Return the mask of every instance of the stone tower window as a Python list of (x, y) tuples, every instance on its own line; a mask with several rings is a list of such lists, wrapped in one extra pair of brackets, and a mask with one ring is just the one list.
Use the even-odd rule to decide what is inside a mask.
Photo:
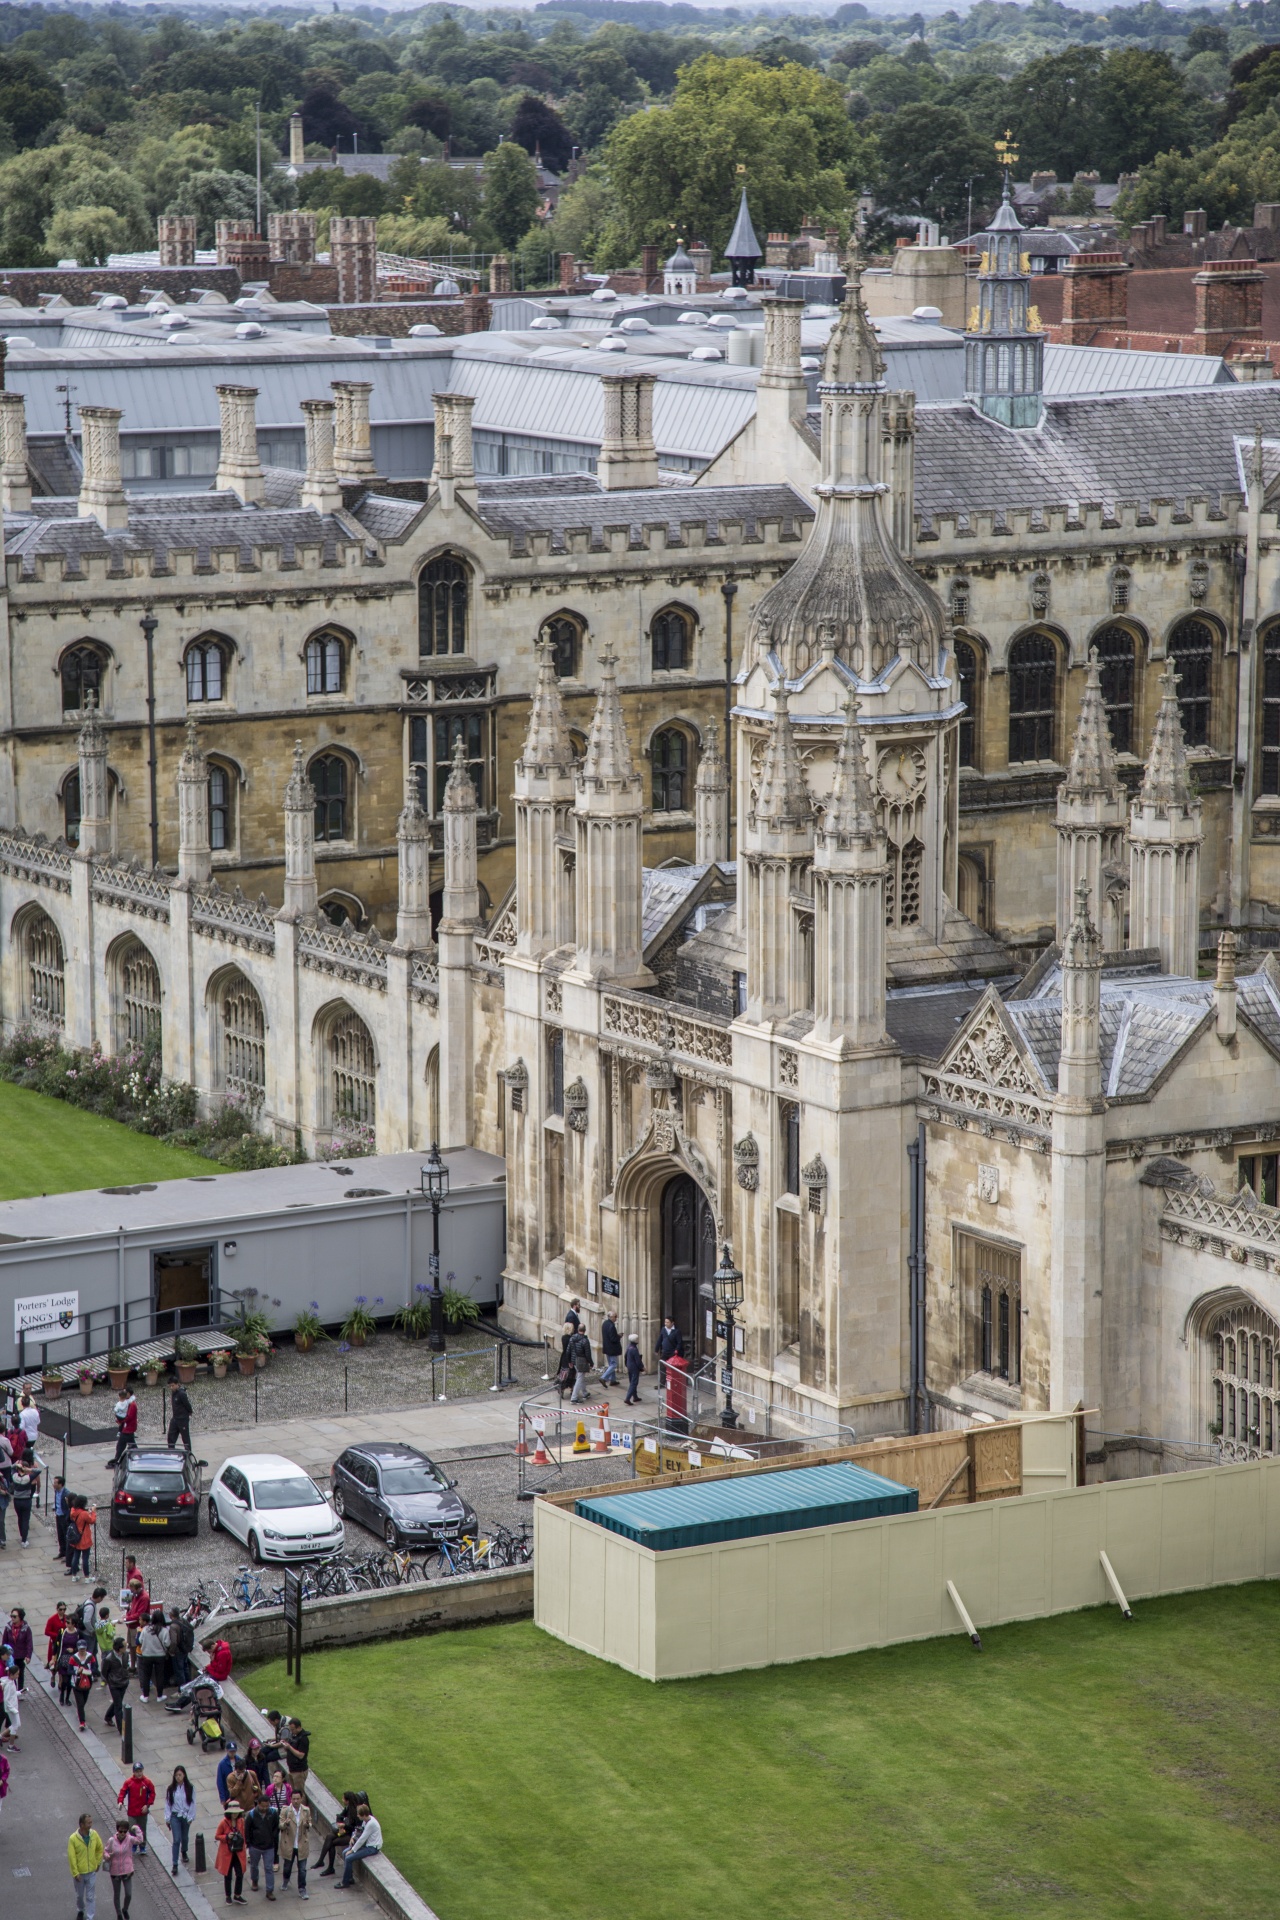
[(53, 921), (43, 911), (36, 911), (27, 919), (22, 932), (22, 952), (25, 995), (24, 1016), (46, 1027), (63, 1028), (65, 1017), (64, 952), (60, 935)]
[(542, 639), (550, 645), (556, 673), (559, 678), (575, 678), (580, 674), (583, 624), (575, 615), (558, 614), (545, 623), (542, 630)]
[(346, 1121), (371, 1129), (376, 1122), (376, 1057), (371, 1037), (363, 1021), (353, 1012), (347, 1012), (334, 1021), (329, 1034), (331, 1121), (334, 1125)]
[(105, 651), (96, 645), (86, 643), (73, 646), (61, 657), (60, 668), (63, 712), (79, 711), (89, 704), (102, 708), (107, 659)]
[(225, 767), (212, 762), (209, 769), (208, 785), (210, 846), (212, 851), (227, 851), (232, 848), (234, 837), (233, 804), (233, 777)]
[(1053, 759), (1055, 738), (1057, 649), (1055, 641), (1046, 633), (1034, 632), (1022, 636), (1011, 645), (1009, 656), (1009, 759), (1011, 763)]
[(978, 754), (978, 703), (979, 671), (977, 651), (971, 643), (958, 639), (954, 642), (957, 671), (959, 698), (965, 703), (965, 711), (959, 721), (959, 766), (975, 768), (979, 765)]
[(1134, 708), (1136, 639), (1130, 629), (1112, 624), (1100, 629), (1093, 641), (1099, 656), (1102, 697), (1107, 716), (1112, 745), (1117, 753), (1135, 752)]
[(1261, 764), (1261, 793), (1271, 796), (1280, 796), (1280, 624), (1268, 629), (1263, 640), (1263, 666)]
[(1211, 1426), (1216, 1427), (1226, 1459), (1241, 1460), (1280, 1453), (1280, 1327), (1260, 1308), (1244, 1301), (1218, 1314), (1208, 1329), (1209, 1357), (1212, 1371), (1213, 1403)]
[(305, 651), (308, 696), (340, 693), (343, 688), (345, 664), (345, 648), (341, 637), (332, 631), (313, 636), (307, 641)]
[(224, 698), (226, 675), (226, 651), (220, 643), (215, 641), (198, 641), (188, 649), (185, 660), (188, 703), (220, 701)]
[(1169, 637), (1167, 652), (1179, 676), (1177, 694), (1185, 742), (1190, 747), (1208, 747), (1210, 743), (1212, 716), (1212, 687), (1214, 640), (1213, 629), (1206, 620), (1190, 617), (1179, 622)]
[(964, 1319), (962, 1360), (972, 1371), (992, 1375), (1014, 1384), (1020, 1383), (1021, 1351), (1021, 1251), (957, 1229), (953, 1248)]
[(419, 577), (419, 650), (421, 658), (467, 653), (470, 569), (457, 555), (446, 553), (427, 563)]
[(657, 733), (651, 742), (652, 784), (652, 804), (654, 812), (678, 812), (686, 810), (691, 803), (692, 785), (690, 775), (692, 756), (688, 735), (681, 728), (666, 728)]
[(122, 955), (119, 968), (121, 1042), (130, 1046), (143, 1047), (159, 1038), (162, 1024), (162, 999), (160, 979), (156, 961), (140, 942), (133, 941)]
[(966, 624), (970, 617), (970, 583), (966, 580), (954, 580), (950, 590), (950, 614), (952, 622), (957, 625)]
[(259, 1099), (265, 1087), (265, 1018), (261, 1001), (256, 991), (242, 974), (235, 973), (223, 988), (220, 1005), (222, 1044), (223, 1078), (226, 1089), (250, 1100)]
[(339, 755), (322, 755), (311, 763), (308, 772), (316, 797), (315, 814), (315, 837), (317, 841), (337, 841), (349, 838), (349, 769), (345, 758)]
[(693, 624), (691, 616), (679, 607), (665, 609), (654, 617), (651, 628), (652, 660), (653, 671), (685, 671), (691, 662)]

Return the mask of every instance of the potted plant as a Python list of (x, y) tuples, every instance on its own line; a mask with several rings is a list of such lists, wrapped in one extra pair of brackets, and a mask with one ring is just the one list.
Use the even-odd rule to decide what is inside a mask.
[(303, 1353), (309, 1351), (314, 1344), (327, 1338), (319, 1313), (318, 1302), (312, 1301), (307, 1308), (299, 1312), (295, 1319), (294, 1338), (296, 1348)]
[(430, 1289), (426, 1283), (419, 1282), (415, 1284), (414, 1299), (395, 1314), (393, 1323), (399, 1327), (407, 1339), (417, 1341), (430, 1332)]
[(164, 1365), (163, 1360), (158, 1356), (149, 1356), (144, 1363), (144, 1377), (147, 1386), (153, 1388), (159, 1385)]
[(93, 1367), (85, 1362), (76, 1371), (76, 1377), (80, 1393), (85, 1396), (92, 1394), (95, 1382), (95, 1376)]
[(60, 1370), (51, 1368), (42, 1375), (42, 1383), (43, 1391), (48, 1395), (60, 1395), (63, 1390), (63, 1379)]
[(236, 1358), (241, 1375), (249, 1376), (255, 1371), (257, 1354), (256, 1334), (241, 1333), (236, 1340)]
[(180, 1337), (175, 1344), (175, 1354), (178, 1376), (181, 1383), (187, 1386), (194, 1381), (199, 1357), (199, 1350), (195, 1344), (184, 1337)]
[(363, 1346), (376, 1330), (376, 1319), (369, 1307), (367, 1296), (357, 1295), (341, 1329), (342, 1337), (353, 1346)]
[(121, 1348), (111, 1348), (108, 1359), (108, 1377), (112, 1388), (118, 1392), (126, 1387), (130, 1371), (130, 1364), (127, 1352)]
[(226, 1377), (232, 1356), (228, 1350), (215, 1350), (208, 1357), (215, 1378), (222, 1379)]
[(267, 1366), (273, 1350), (269, 1336), (265, 1334), (259, 1334), (255, 1354), (255, 1364), (258, 1370), (262, 1370)]

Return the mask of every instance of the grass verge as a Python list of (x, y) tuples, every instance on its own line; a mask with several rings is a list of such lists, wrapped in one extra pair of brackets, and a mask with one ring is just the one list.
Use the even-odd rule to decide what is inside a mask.
[(312, 1732), (312, 1763), (332, 1790), (367, 1790), (382, 1823), (389, 1855), (444, 1920), (668, 1920), (677, 1911), (735, 1920), (992, 1920), (1274, 1918), (1280, 1786), (1266, 1729), (1280, 1709), (1280, 1590), (1259, 1584), (1142, 1603), (1131, 1627), (1112, 1608), (990, 1630), (979, 1656), (961, 1636), (842, 1658), (654, 1687), (519, 1623), (307, 1656), (301, 1690), (273, 1663), (244, 1682), (257, 1703), (298, 1712)]
[(0, 1161), (0, 1200), (146, 1181), (160, 1181), (216, 1171), (206, 1157), (176, 1149), (119, 1123), (0, 1080), (0, 1135), (6, 1146)]

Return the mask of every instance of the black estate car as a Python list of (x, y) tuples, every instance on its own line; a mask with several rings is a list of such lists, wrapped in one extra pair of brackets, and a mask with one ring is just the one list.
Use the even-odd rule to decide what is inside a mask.
[(114, 1467), (109, 1527), (110, 1538), (167, 1533), (185, 1535), (198, 1535), (202, 1467), (206, 1464), (182, 1450), (156, 1446), (132, 1448)]
[(428, 1546), (476, 1530), (477, 1514), (457, 1492), (455, 1483), (421, 1451), (405, 1444), (370, 1442), (348, 1448), (331, 1467), (332, 1501), (339, 1515), (356, 1520), (377, 1533), (392, 1547)]

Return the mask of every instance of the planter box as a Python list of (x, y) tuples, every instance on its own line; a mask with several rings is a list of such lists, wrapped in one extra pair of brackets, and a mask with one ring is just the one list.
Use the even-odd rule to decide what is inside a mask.
[(94, 1380), (91, 1378), (82, 1378), (78, 1380), (78, 1385), (80, 1393), (85, 1396), (92, 1394), (94, 1387)]
[(180, 1362), (175, 1363), (179, 1381), (183, 1384), (191, 1384), (195, 1379), (197, 1368), (197, 1362)]
[(130, 1368), (108, 1368), (108, 1378), (113, 1389), (118, 1391), (123, 1389), (126, 1385), (129, 1377)]

